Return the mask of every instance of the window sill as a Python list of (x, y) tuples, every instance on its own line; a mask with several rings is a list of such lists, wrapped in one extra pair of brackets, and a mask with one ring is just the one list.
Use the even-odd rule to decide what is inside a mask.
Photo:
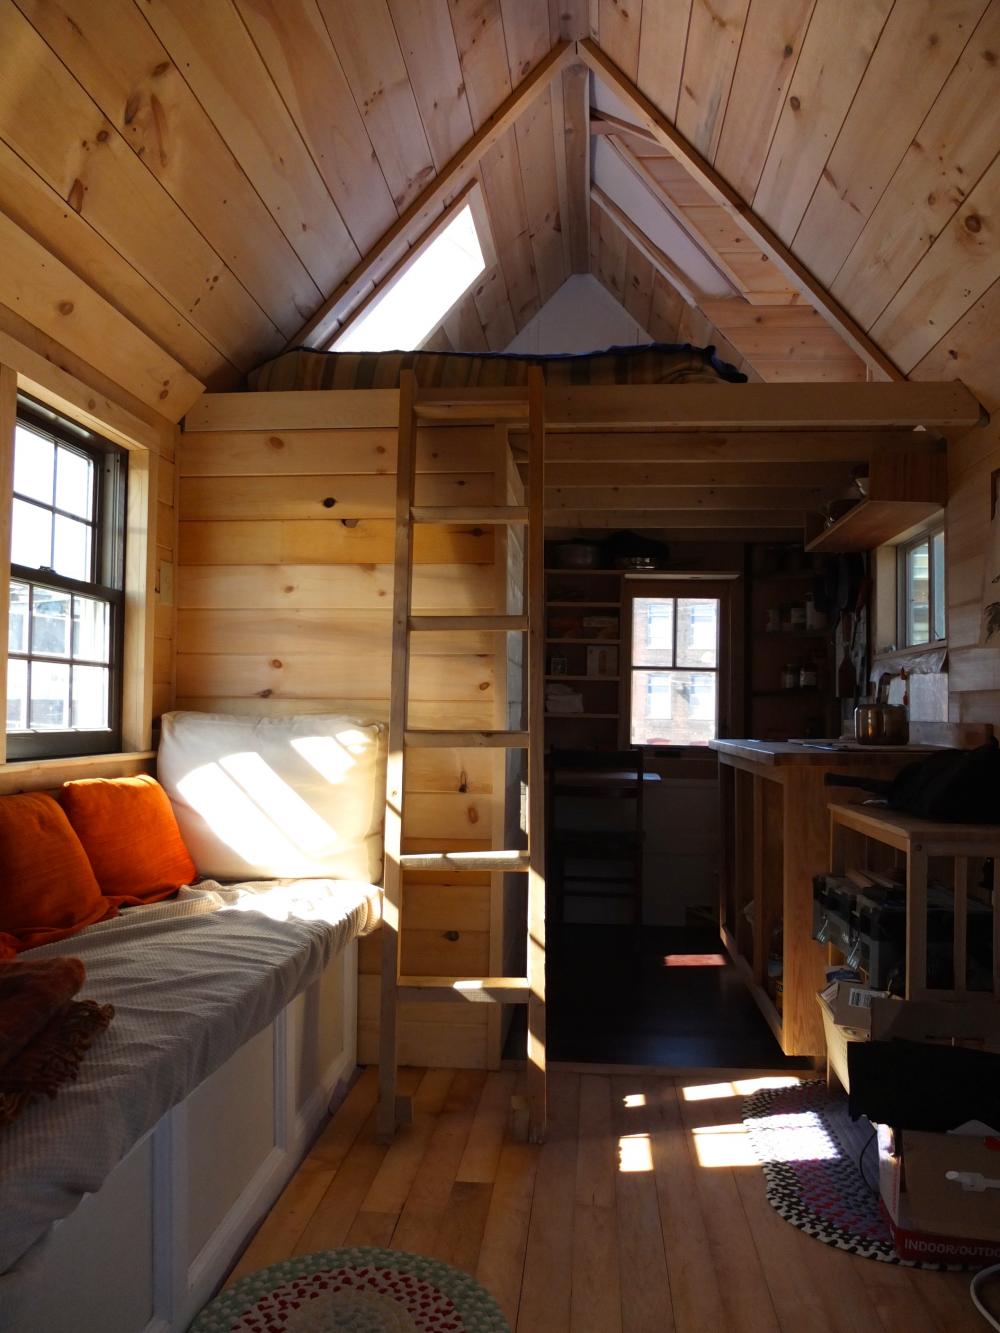
[(132, 776), (149, 770), (157, 752), (151, 750), (113, 753), (100, 755), (13, 761), (0, 764), (0, 794), (50, 790), (76, 778)]
[(884, 674), (897, 674), (904, 668), (908, 674), (927, 674), (944, 672), (947, 668), (948, 642), (946, 638), (929, 644), (874, 654), (870, 674), (873, 680)]

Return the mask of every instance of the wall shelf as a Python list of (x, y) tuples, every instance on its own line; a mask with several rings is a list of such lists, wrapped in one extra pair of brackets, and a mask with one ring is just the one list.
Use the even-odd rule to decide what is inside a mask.
[(867, 551), (892, 542), (910, 529), (934, 517), (942, 507), (940, 500), (883, 500), (867, 499), (860, 502), (831, 525), (821, 529), (808, 541), (805, 548), (808, 552), (839, 553)]

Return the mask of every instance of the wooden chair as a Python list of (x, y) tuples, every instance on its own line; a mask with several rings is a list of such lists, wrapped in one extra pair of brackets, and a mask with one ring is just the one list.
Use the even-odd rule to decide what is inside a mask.
[[(548, 912), (550, 949), (559, 950), (567, 900), (606, 902), (625, 900), (631, 904), (631, 924), (637, 939), (642, 923), (644, 753), (641, 748), (618, 751), (553, 750), (549, 755), (547, 809), (549, 817)], [(566, 815), (576, 814), (578, 826), (567, 826)]]

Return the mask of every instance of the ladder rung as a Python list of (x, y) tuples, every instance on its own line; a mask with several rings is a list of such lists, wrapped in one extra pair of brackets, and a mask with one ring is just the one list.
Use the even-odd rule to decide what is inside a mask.
[(416, 870), (469, 871), (525, 871), (529, 869), (529, 856), (525, 851), (486, 850), (467, 852), (409, 853), (400, 855), (400, 863), (404, 869)]
[(528, 523), (529, 509), (525, 506), (416, 506), (411, 508), (411, 516), (414, 522), (422, 523), (490, 525), (499, 525), (509, 523)]
[(405, 731), (405, 745), (417, 748), (463, 748), (470, 747), (524, 749), (528, 747), (528, 732), (509, 730), (442, 730), (419, 729)]
[(409, 630), (417, 632), (436, 631), (463, 631), (510, 632), (527, 631), (529, 618), (525, 615), (474, 615), (472, 616), (410, 616), (408, 623)]
[(464, 978), (425, 976), (400, 976), (398, 984), (400, 1001), (457, 1001), (495, 1003), (526, 1003), (530, 993), (528, 981), (526, 977), (500, 977)]

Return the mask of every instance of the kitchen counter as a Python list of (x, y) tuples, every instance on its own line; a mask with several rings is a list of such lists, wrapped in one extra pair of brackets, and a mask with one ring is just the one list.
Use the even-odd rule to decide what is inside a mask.
[(854, 764), (870, 756), (899, 755), (902, 759), (915, 758), (937, 747), (914, 744), (899, 746), (863, 745), (857, 742), (839, 740), (769, 741), (750, 739), (722, 739), (709, 741), (709, 746), (723, 756), (745, 760), (756, 764), (788, 766), (814, 766), (836, 767), (842, 764)]
[(821, 1014), (815, 996), (825, 985), (826, 949), (812, 939), (812, 880), (830, 867), (828, 803), (832, 792), (823, 782), (825, 772), (885, 779), (933, 747), (923, 746), (817, 749), (815, 745), (737, 738), (710, 742), (718, 754), (724, 840), (720, 921), (721, 937), (786, 1055), (819, 1057), (826, 1051)]

